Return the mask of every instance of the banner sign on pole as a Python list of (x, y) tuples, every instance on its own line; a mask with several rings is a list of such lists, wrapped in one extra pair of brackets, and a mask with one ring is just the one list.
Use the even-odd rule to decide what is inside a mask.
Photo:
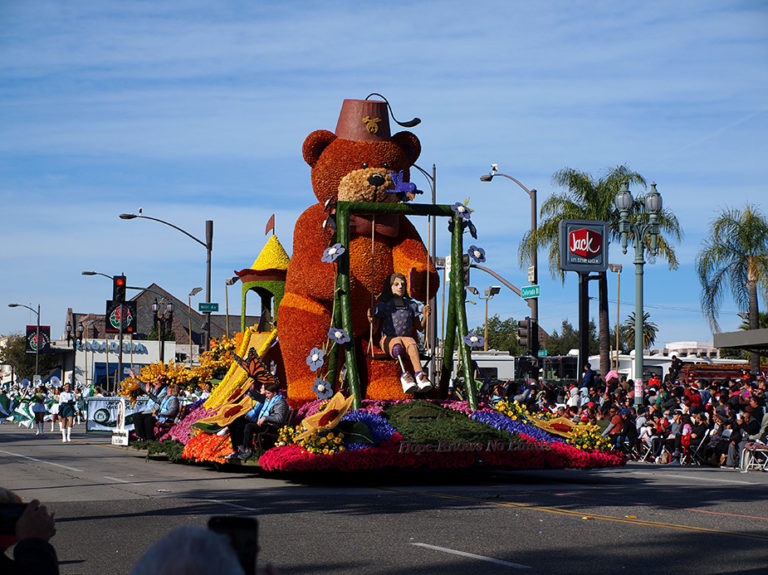
[[(87, 399), (87, 412), (86, 431), (99, 431), (112, 432), (118, 428), (118, 418), (121, 402), (120, 398), (112, 397), (91, 397)], [(126, 406), (125, 411), (125, 429), (129, 431), (133, 429), (133, 414), (144, 411), (149, 400), (145, 398), (137, 400), (134, 406)]]
[(105, 333), (120, 333), (121, 308), (125, 317), (123, 319), (123, 333), (133, 334), (137, 329), (136, 325), (137, 309), (135, 301), (129, 301), (122, 303), (111, 300), (107, 300), (106, 304)]
[(45, 354), (50, 352), (50, 326), (39, 326), (40, 333), (39, 342), (37, 336), (37, 325), (26, 325), (26, 353), (33, 354)]

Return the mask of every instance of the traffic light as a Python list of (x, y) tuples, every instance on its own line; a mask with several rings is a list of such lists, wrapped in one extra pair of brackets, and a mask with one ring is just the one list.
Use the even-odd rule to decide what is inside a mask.
[(463, 274), (463, 278), (464, 286), (470, 285), (470, 260), (468, 254), (464, 254), (462, 257)]
[(527, 317), (523, 320), (518, 321), (517, 342), (526, 349), (526, 354), (530, 354), (531, 337), (531, 333), (532, 321), (530, 317)]
[(118, 275), (113, 277), (113, 301), (122, 303), (125, 302), (126, 296), (126, 275)]
[(532, 356), (537, 357), (539, 349), (539, 342), (538, 337), (539, 333), (538, 326), (537, 322), (532, 319), (530, 321), (529, 344), (530, 352)]

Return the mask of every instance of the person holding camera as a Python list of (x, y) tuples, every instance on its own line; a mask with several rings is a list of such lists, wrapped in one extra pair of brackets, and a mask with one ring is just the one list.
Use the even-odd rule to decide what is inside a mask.
[[(49, 541), (56, 532), (54, 525), (54, 514), (50, 512), (35, 499), (28, 503), (16, 521), (12, 533), (0, 533), (0, 572), (4, 575), (55, 575), (59, 574), (57, 554)], [(12, 511), (18, 511), (21, 500), (14, 492), (0, 487), (0, 511), (3, 515), (3, 526), (12, 525), (11, 520), (6, 521), (6, 513), (9, 517)], [(7, 556), (4, 551), (14, 545), (13, 558)]]

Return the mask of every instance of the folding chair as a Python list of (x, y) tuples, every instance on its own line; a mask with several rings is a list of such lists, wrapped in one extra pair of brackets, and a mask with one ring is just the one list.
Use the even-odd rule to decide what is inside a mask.
[(740, 468), (742, 471), (757, 470), (764, 471), (768, 470), (768, 445), (757, 442), (748, 442), (740, 455)]
[(706, 462), (704, 454), (708, 440), (709, 440), (712, 429), (707, 429), (701, 439), (694, 444), (690, 444), (689, 452), (687, 458), (687, 464), (691, 464), (699, 466), (704, 465)]
[(653, 444), (646, 444), (645, 442), (641, 442), (641, 449), (642, 453), (639, 453), (638, 462), (647, 462), (648, 458), (651, 457)]

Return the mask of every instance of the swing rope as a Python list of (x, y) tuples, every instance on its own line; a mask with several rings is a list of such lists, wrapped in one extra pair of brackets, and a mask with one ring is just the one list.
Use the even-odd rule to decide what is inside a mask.
[[(371, 241), (371, 268), (370, 301), (370, 309), (372, 314), (374, 313), (375, 297), (374, 281), (375, 267), (375, 251), (374, 247), (375, 235), (375, 223), (376, 215), (372, 214)], [(367, 352), (372, 359), (374, 357), (373, 336), (373, 321), (369, 321), (369, 339)]]
[[(426, 270), (427, 274), (426, 283), (426, 290), (425, 305), (428, 305), (430, 300), (430, 266), (431, 240), (432, 236), (431, 232), (433, 223), (433, 216), (428, 216), (428, 238), (427, 247)], [(431, 340), (430, 339), (430, 322), (428, 320), (425, 325), (425, 340), (428, 347)], [(429, 347), (430, 353), (434, 352), (431, 347)]]

